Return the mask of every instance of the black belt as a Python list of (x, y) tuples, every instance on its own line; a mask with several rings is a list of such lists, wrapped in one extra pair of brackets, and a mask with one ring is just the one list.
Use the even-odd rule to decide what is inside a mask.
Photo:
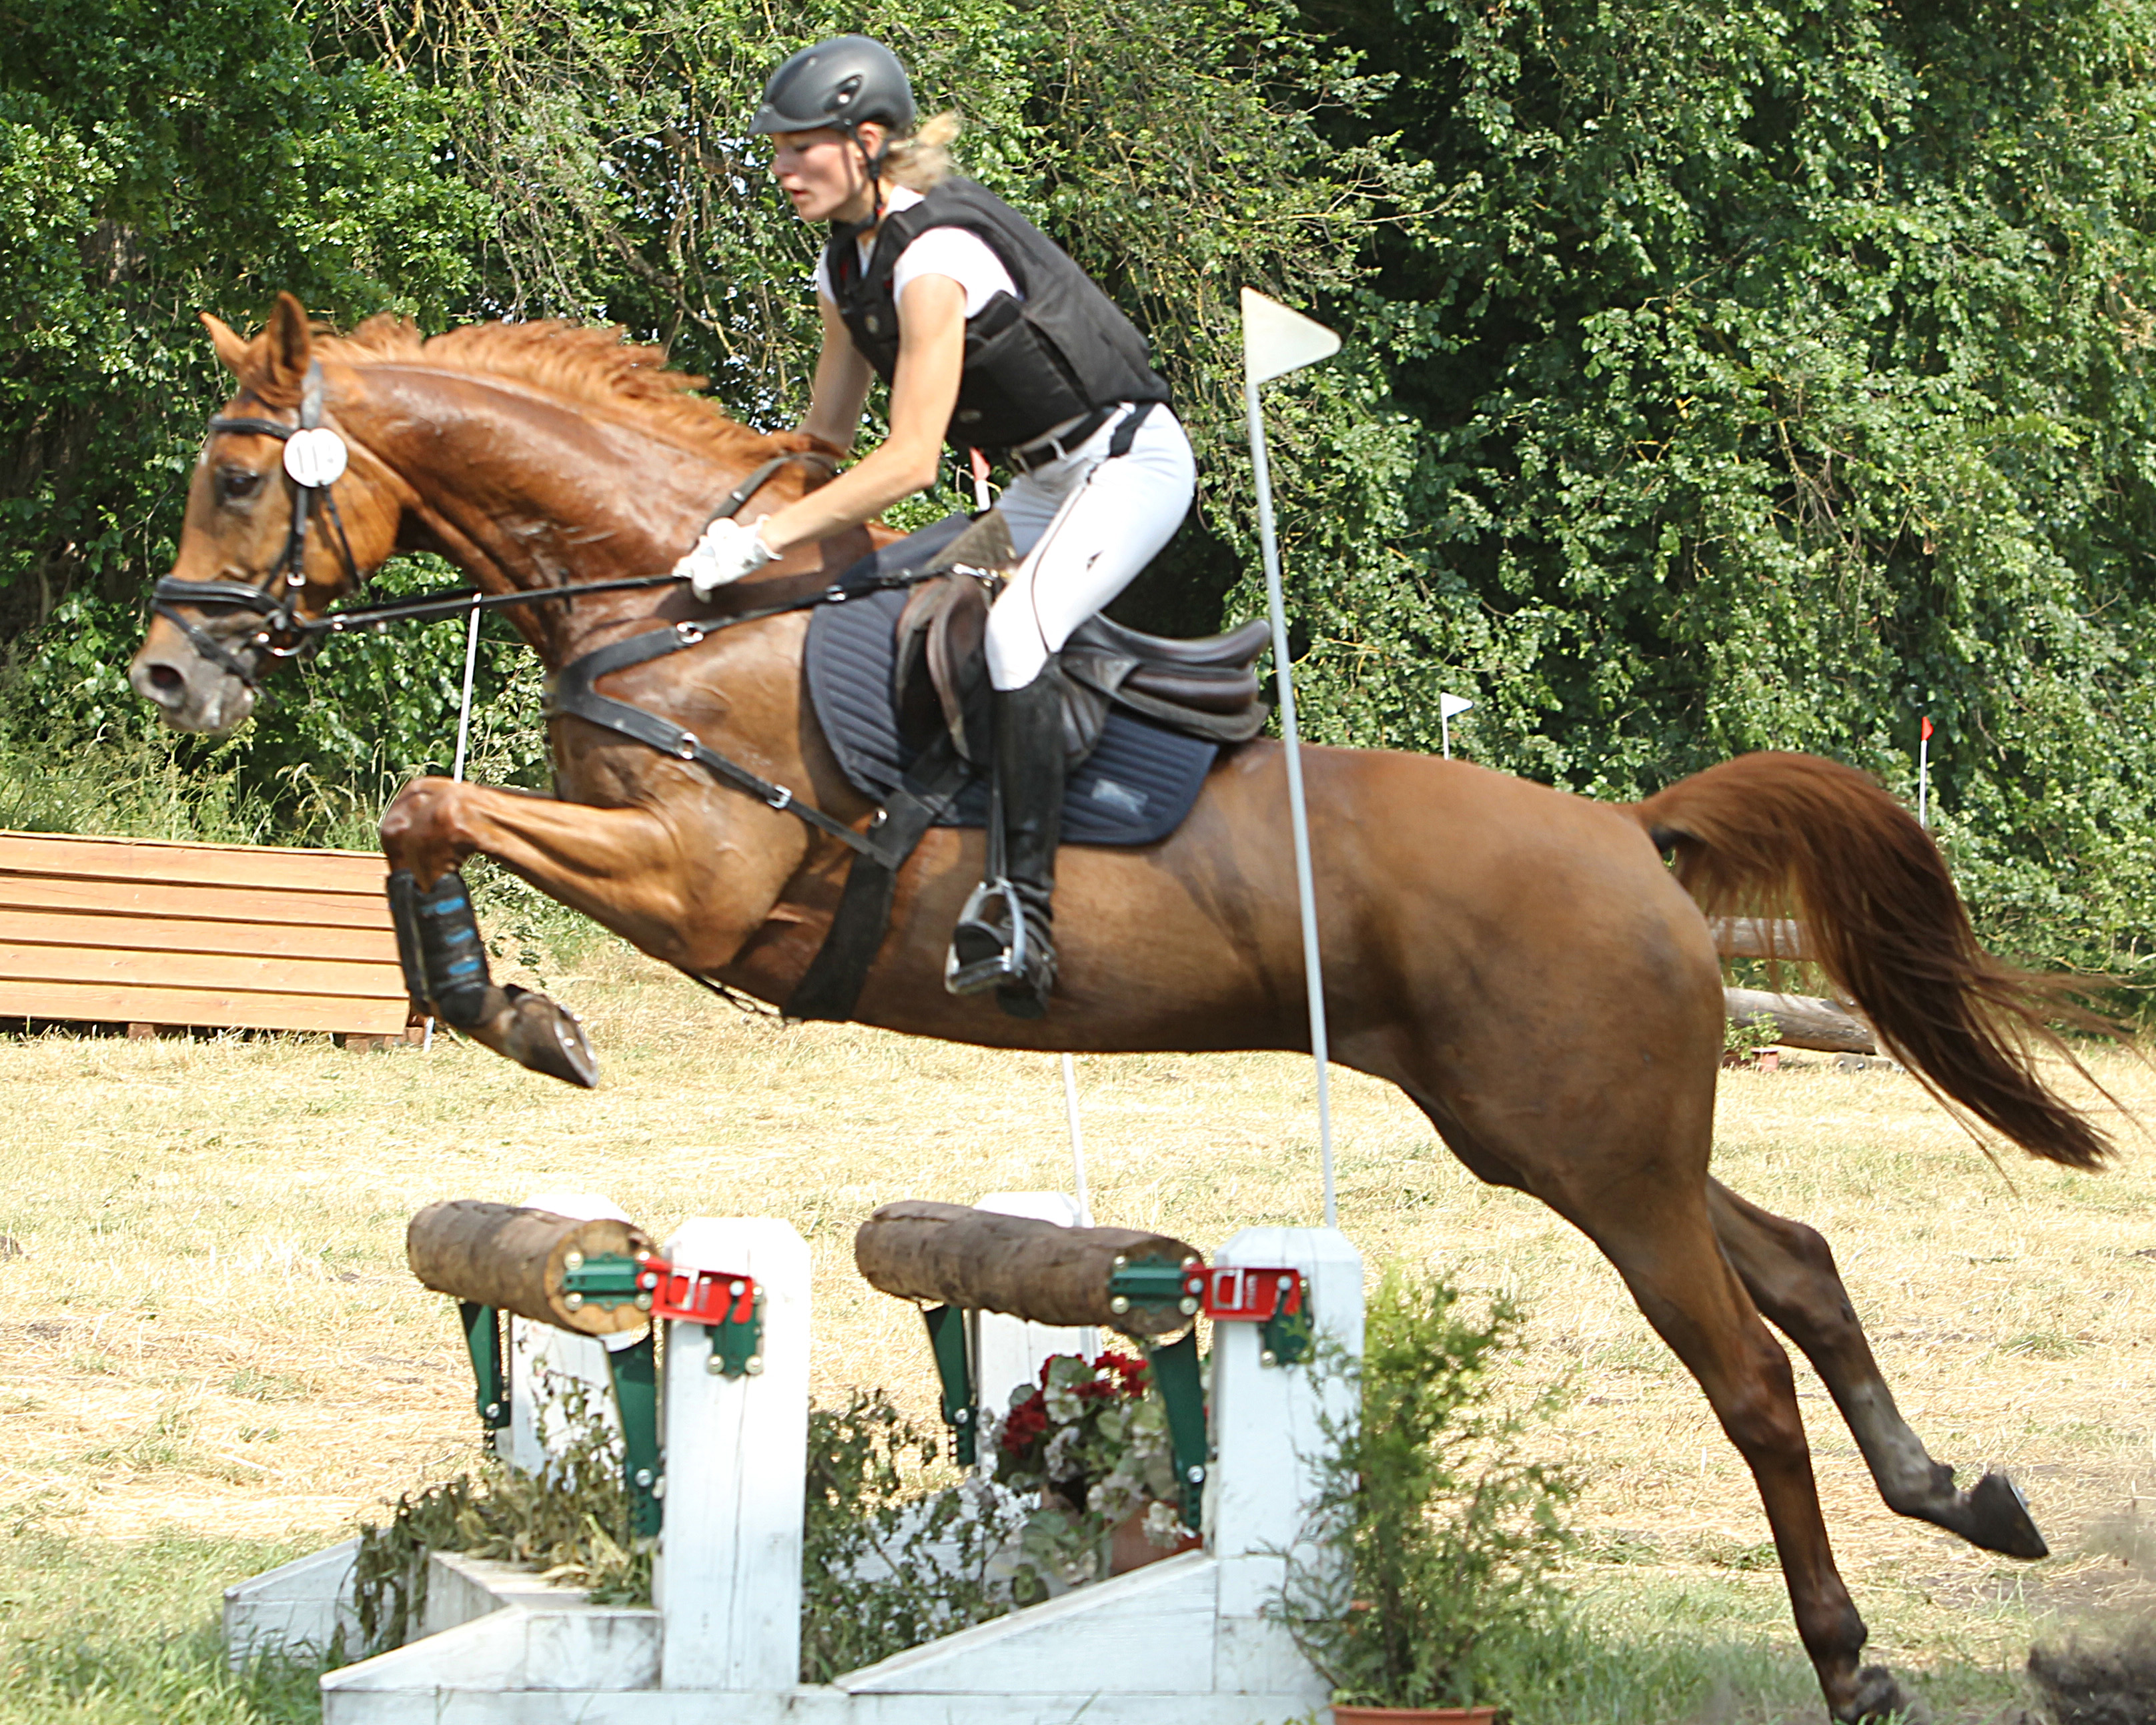
[[(1119, 403), (1092, 411), (1065, 432), (1004, 452), (1006, 463), (1015, 471), (1026, 474), (1073, 454), (1120, 412), (1124, 404)], [(1106, 454), (1111, 459), (1127, 454), (1139, 426), (1158, 403), (1147, 400), (1132, 406), (1117, 427), (1117, 432)]]

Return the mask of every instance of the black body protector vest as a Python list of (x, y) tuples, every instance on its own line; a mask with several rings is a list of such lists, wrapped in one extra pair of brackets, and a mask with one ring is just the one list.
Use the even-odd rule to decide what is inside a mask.
[(968, 322), (961, 385), (947, 437), (954, 448), (1003, 451), (1034, 441), (1059, 424), (1120, 402), (1167, 402), (1168, 385), (1151, 367), (1147, 343), (1136, 327), (1064, 251), (1018, 212), (973, 181), (953, 175), (928, 191), (919, 203), (885, 217), (865, 268), (852, 237), (834, 238), (825, 250), (826, 275), (855, 345), (886, 384), (894, 375), (901, 341), (892, 277), (898, 259), (915, 238), (934, 227), (957, 227), (976, 234), (1004, 265), (1024, 298), (1000, 291)]

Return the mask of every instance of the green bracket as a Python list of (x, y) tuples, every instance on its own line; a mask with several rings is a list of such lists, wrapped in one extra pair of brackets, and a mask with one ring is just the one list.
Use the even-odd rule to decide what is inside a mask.
[(653, 1304), (650, 1294), (639, 1289), (639, 1281), (643, 1267), (636, 1260), (622, 1254), (599, 1254), (588, 1257), (573, 1250), (566, 1255), (562, 1285), (567, 1306), (572, 1311), (587, 1303), (609, 1309), (632, 1303), (648, 1312)]
[(706, 1368), (709, 1373), (731, 1378), (760, 1374), (764, 1368), (761, 1351), (764, 1298), (760, 1291), (755, 1296), (750, 1315), (737, 1322), (730, 1317), (705, 1326), (711, 1346)]
[(654, 1337), (649, 1331), (630, 1347), (604, 1350), (623, 1433), (624, 1482), (629, 1494), (632, 1530), (640, 1537), (656, 1536), (660, 1531), (663, 1511), (657, 1492), (660, 1464)]
[(946, 1305), (925, 1309), (923, 1312), (941, 1384), (942, 1418), (952, 1435), (952, 1458), (961, 1466), (972, 1466), (978, 1460), (977, 1397), (967, 1342), (965, 1313), (961, 1308)]
[(1193, 1532), (1202, 1532), (1203, 1489), (1208, 1467), (1208, 1440), (1204, 1390), (1200, 1378), (1195, 1327), (1172, 1343), (1157, 1347), (1148, 1345), (1147, 1351), (1152, 1381), (1161, 1394), (1167, 1414), (1174, 1467), (1182, 1488), (1182, 1519)]
[[(1163, 1260), (1131, 1260), (1120, 1255), (1116, 1260), (1108, 1284), (1110, 1312), (1119, 1320), (1137, 1307), (1158, 1318), (1194, 1317), (1201, 1308), (1198, 1294), (1189, 1285), (1190, 1274), (1202, 1266), (1196, 1259), (1180, 1264)], [(1119, 1322), (1115, 1326), (1127, 1334), (1140, 1333)], [(1173, 1327), (1165, 1322), (1156, 1327)]]
[(485, 1434), (507, 1428), (511, 1420), (504, 1369), (500, 1317), (496, 1308), (476, 1302), (459, 1301), (459, 1315), (474, 1370), (476, 1388), (475, 1404)]
[(1310, 1301), (1306, 1294), (1300, 1310), (1291, 1313), (1281, 1312), (1262, 1323), (1260, 1364), (1284, 1366), (1303, 1363), (1312, 1358), (1315, 1351), (1315, 1332)]

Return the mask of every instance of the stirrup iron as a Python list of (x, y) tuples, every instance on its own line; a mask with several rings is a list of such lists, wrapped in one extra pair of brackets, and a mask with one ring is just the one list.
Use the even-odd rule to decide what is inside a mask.
[[(1009, 984), (1028, 984), (1028, 961), (1031, 955), (1024, 905), (1008, 876), (979, 883), (971, 892), (958, 917), (947, 958), (944, 982), (947, 991), (956, 995), (972, 995)], [(970, 935), (982, 945), (993, 941), (998, 949), (993, 955), (961, 963), (959, 948)], [(989, 906), (999, 901), (1005, 913), (1009, 935), (1006, 940), (988, 916)]]

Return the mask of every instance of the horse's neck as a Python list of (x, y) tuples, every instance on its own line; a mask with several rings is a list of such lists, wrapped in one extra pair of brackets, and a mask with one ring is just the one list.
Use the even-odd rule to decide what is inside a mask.
[[(418, 527), (485, 591), (527, 591), (665, 571), (685, 550), (732, 479), (711, 457), (598, 416), (480, 379), (407, 367), (369, 367), (364, 402), (353, 428), (413, 491)], [(512, 610), (529, 639), (551, 666), (573, 655), (594, 631), (618, 619), (628, 604), (596, 600)]]
[[(696, 451), (465, 378), (384, 367), (388, 388), (369, 377), (372, 411), (352, 426), (412, 489), (420, 523), (476, 583), (490, 591), (529, 590), (667, 571), (690, 544), (728, 490), (746, 476)], [(635, 703), (665, 715), (782, 783), (804, 783), (816, 747), (804, 747), (800, 663), (806, 619), (788, 615), (726, 633), (697, 650), (639, 673)], [(685, 588), (657, 597), (646, 590), (508, 609), (550, 670), (660, 616), (693, 616)], [(769, 508), (801, 493), (803, 475), (791, 467), (775, 475), (757, 502)], [(587, 737), (562, 762), (566, 779), (575, 781)], [(755, 804), (726, 801), (725, 818), (750, 815)]]

